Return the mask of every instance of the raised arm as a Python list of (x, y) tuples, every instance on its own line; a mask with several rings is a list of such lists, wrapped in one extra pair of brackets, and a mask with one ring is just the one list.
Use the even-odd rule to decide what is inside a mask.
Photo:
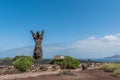
[(44, 30), (42, 30), (39, 38), (42, 40), (44, 35)]
[(36, 38), (36, 37), (35, 33), (31, 30), (31, 33), (34, 39)]
[(44, 30), (42, 30), (41, 33), (42, 39), (44, 35)]

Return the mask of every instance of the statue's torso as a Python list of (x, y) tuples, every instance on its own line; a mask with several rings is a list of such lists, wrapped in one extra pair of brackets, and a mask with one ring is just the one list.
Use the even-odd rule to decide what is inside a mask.
[(39, 38), (35, 40), (35, 47), (37, 48), (41, 47), (42, 40), (43, 39)]

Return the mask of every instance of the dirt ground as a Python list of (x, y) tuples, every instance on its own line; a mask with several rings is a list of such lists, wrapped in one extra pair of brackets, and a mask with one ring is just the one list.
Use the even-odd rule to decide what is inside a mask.
[(94, 69), (92, 70), (79, 71), (75, 72), (68, 72), (56, 74), (48, 75), (43, 75), (35, 77), (20, 78), (18, 79), (19, 78), (13, 79), (11, 80), (120, 80), (120, 78), (119, 78), (112, 76), (112, 73), (105, 72), (102, 70), (98, 69)]

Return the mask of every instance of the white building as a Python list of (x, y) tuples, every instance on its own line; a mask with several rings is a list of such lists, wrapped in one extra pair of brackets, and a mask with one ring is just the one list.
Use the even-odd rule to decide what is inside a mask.
[(60, 55), (56, 55), (55, 57), (54, 55), (54, 59), (64, 59), (64, 56)]

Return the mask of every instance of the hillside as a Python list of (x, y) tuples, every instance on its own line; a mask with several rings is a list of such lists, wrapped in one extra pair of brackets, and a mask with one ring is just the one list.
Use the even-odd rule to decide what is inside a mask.
[(114, 55), (110, 57), (105, 57), (105, 59), (120, 59), (120, 55)]

